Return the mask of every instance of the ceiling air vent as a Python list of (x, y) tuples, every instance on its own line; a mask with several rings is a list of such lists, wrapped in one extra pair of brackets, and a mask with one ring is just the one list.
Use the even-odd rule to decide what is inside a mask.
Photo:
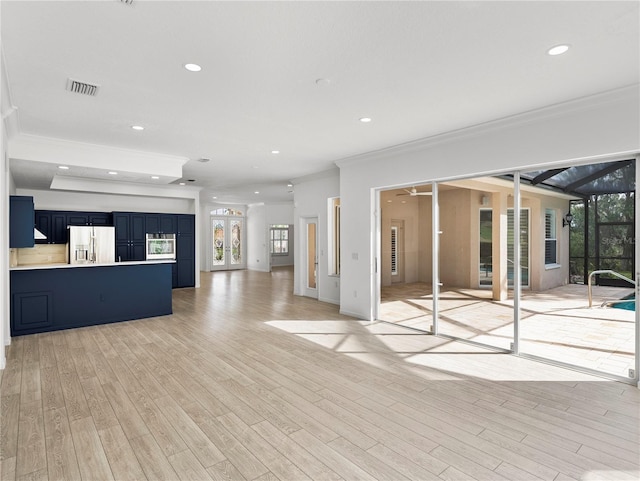
[(69, 78), (67, 82), (67, 90), (71, 92), (86, 95), (92, 96), (96, 96), (98, 92), (99, 86), (97, 85), (79, 81)]
[(122, 3), (130, 5), (133, 3), (133, 0), (120, 0), (121, 2)]

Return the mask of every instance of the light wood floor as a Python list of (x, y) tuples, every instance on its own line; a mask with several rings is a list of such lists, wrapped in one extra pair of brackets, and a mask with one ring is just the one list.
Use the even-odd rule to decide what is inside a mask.
[(229, 480), (408, 480), (637, 480), (639, 476), (639, 423), (640, 391), (634, 387), (426, 335), (394, 325), (353, 320), (339, 315), (335, 306), (292, 295), (292, 271), (283, 268), (271, 274), (246, 271), (203, 273), (201, 289), (174, 290), (174, 315), (96, 327), (14, 338), (8, 352), (8, 364), (1, 377), (1, 480), (108, 479)]

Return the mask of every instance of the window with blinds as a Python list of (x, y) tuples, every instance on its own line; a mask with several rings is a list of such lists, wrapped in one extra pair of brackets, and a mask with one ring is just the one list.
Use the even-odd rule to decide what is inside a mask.
[[(529, 209), (521, 209), (520, 214), (520, 238), (521, 282), (522, 287), (529, 287)], [(507, 264), (508, 286), (513, 288), (514, 282), (514, 229), (514, 210), (509, 208), (507, 214), (508, 214), (507, 245)]]
[(545, 209), (545, 265), (550, 265), (557, 264), (557, 245), (556, 222), (556, 211), (552, 209)]
[(398, 247), (397, 243), (398, 235), (398, 229), (396, 226), (392, 226), (391, 229), (391, 275), (398, 275)]

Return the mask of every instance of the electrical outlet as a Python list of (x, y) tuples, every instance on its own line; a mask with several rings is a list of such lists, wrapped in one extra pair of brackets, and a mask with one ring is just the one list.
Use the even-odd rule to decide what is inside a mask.
[(635, 370), (633, 369), (629, 369), (628, 374), (629, 374), (629, 378), (634, 379), (635, 379)]

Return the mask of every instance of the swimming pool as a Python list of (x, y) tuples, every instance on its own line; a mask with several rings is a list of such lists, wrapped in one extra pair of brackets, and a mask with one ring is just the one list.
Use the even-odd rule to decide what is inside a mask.
[(632, 311), (635, 311), (635, 304), (636, 306), (635, 298), (635, 294), (633, 293), (626, 296), (621, 299), (624, 300), (629, 300), (625, 302), (619, 302), (612, 304), (611, 303), (611, 307), (621, 309)]

